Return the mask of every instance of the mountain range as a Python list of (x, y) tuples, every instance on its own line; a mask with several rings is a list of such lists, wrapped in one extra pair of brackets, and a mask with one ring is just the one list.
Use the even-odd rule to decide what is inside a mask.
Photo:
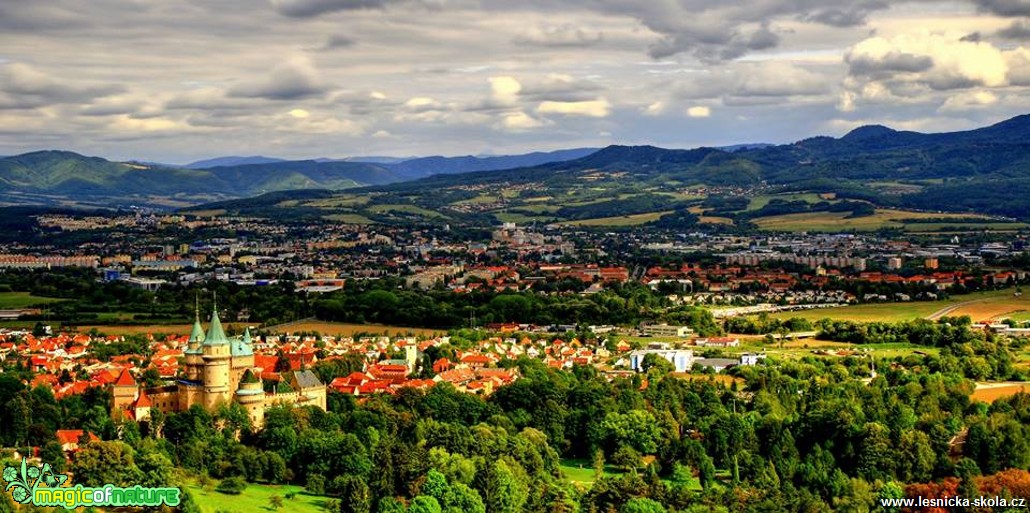
[[(553, 205), (534, 207), (538, 211), (577, 207), (576, 202), (590, 201), (591, 209), (618, 214), (621, 208), (640, 210), (646, 204), (661, 206), (661, 197), (642, 201), (642, 194), (666, 194), (669, 199), (688, 187), (727, 188), (769, 188), (826, 193), (879, 205), (936, 210), (970, 211), (1030, 219), (1030, 115), (1022, 115), (993, 125), (969, 131), (929, 134), (897, 130), (877, 125), (859, 127), (840, 138), (819, 136), (784, 145), (740, 145), (726, 148), (664, 149), (651, 146), (611, 146), (599, 150), (589, 148), (501, 157), (427, 157), (394, 162), (362, 162), (327, 160), (246, 162), (256, 157), (238, 157), (206, 162), (232, 164), (201, 169), (188, 169), (115, 162), (58, 151), (39, 152), (0, 159), (0, 200), (46, 202), (88, 199), (97, 203), (153, 198), (188, 205), (296, 189), (347, 190), (338, 194), (367, 195), (371, 206), (409, 205), (454, 218), (487, 212), (503, 213), (515, 208), (531, 214), (533, 205), (519, 204), (533, 196), (552, 198)], [(470, 185), (481, 191), (478, 195), (470, 192)]]
[(434, 174), (495, 170), (533, 165), (580, 157), (597, 149), (576, 149), (545, 153), (491, 157), (430, 157), (403, 160), (386, 157), (359, 157), (352, 159), (320, 159), (291, 161), (260, 156), (216, 158), (179, 166), (139, 162), (115, 162), (65, 151), (42, 151), (0, 158), (0, 202), (11, 204), (79, 204), (93, 206), (145, 205), (178, 207), (231, 198), (243, 198), (276, 191), (303, 189), (345, 189), (368, 185), (380, 185), (426, 177)]

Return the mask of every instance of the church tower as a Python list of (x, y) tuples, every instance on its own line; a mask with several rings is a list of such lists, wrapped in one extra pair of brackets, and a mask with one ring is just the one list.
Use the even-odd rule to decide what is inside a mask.
[(228, 403), (232, 398), (232, 391), (230, 387), (230, 375), (231, 345), (223, 330), (219, 317), (215, 308), (208, 331), (201, 346), (203, 365), (202, 377), (203, 385), (203, 404), (209, 408), (213, 408), (220, 403)]

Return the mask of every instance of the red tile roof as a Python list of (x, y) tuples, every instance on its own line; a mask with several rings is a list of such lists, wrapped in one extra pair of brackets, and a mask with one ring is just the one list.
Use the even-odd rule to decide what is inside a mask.
[(137, 386), (137, 383), (132, 376), (128, 369), (123, 369), (117, 380), (114, 384), (117, 386)]

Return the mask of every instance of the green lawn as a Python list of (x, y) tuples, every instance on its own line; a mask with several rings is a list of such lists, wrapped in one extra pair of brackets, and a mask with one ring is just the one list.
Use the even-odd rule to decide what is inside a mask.
[(53, 298), (34, 296), (27, 292), (5, 292), (0, 294), (0, 309), (15, 309), (64, 301), (64, 299)]
[[(283, 498), (283, 507), (281, 511), (303, 513), (326, 513), (324, 506), (328, 498), (319, 496), (309, 495), (299, 486), (284, 485), (282, 486), (249, 484), (241, 495), (228, 495), (213, 491), (205, 491), (197, 485), (191, 485), (187, 486), (188, 491), (200, 507), (203, 513), (230, 512), (244, 513), (266, 511), (275, 511), (270, 505), (269, 498), (274, 495), (278, 495)], [(286, 494), (295, 492), (298, 494), (292, 499), (285, 499)]]

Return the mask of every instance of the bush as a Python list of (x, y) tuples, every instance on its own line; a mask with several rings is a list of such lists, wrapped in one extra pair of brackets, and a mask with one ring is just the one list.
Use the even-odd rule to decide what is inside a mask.
[(216, 491), (224, 494), (237, 495), (241, 494), (245, 489), (247, 485), (245, 480), (240, 477), (230, 477), (221, 481), (216, 488)]
[(325, 480), (324, 476), (317, 474), (313, 474), (308, 476), (308, 477), (305, 489), (310, 493), (316, 495), (324, 495), (325, 491)]

